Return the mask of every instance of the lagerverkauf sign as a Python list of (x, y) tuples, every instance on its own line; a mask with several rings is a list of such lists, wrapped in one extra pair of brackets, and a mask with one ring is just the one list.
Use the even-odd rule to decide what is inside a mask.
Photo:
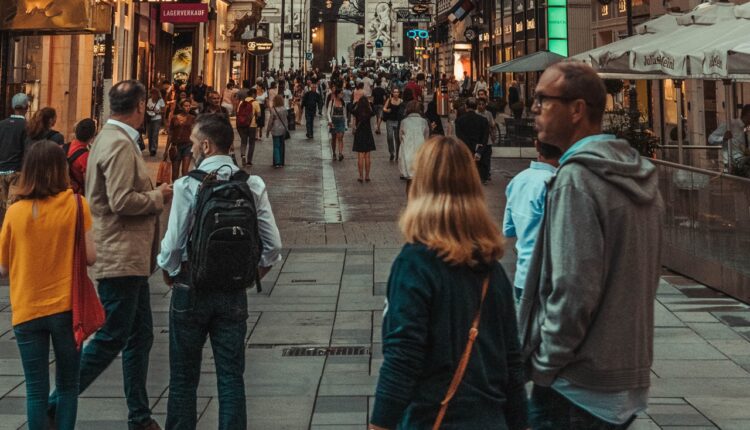
[(161, 11), (161, 22), (166, 23), (199, 23), (208, 21), (208, 5), (201, 3), (176, 3), (174, 4), (164, 3), (160, 5)]
[(270, 39), (263, 37), (256, 37), (247, 41), (247, 49), (249, 54), (258, 56), (267, 55), (273, 48), (273, 43)]

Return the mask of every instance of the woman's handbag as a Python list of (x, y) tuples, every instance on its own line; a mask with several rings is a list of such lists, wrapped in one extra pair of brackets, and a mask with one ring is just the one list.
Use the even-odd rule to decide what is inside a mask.
[(74, 338), (79, 352), (84, 341), (105, 323), (105, 312), (87, 272), (84, 224), (82, 202), (81, 195), (75, 194), (77, 205), (77, 217), (74, 242), (74, 248), (72, 282), (72, 315)]
[(447, 392), (443, 400), (437, 417), (432, 428), (438, 430), (442, 423), (448, 406), (463, 379), (473, 348), (475, 341), (479, 334), (478, 330), (482, 311), (482, 306), (487, 293), (490, 279), (490, 274), (488, 274), (483, 283), (479, 306), (471, 327), (468, 340), (460, 361), (451, 381)]
[(170, 155), (170, 151), (173, 147), (176, 150), (173, 145), (169, 144), (167, 149), (165, 152), (164, 159), (160, 163), (158, 169), (156, 178), (156, 182), (157, 186), (163, 183), (171, 184), (172, 176), (172, 163)]
[(281, 122), (285, 129), (284, 140), (289, 140), (291, 137), (289, 130), (282, 120), (281, 119), (276, 108), (274, 108), (272, 109), (278, 120)]

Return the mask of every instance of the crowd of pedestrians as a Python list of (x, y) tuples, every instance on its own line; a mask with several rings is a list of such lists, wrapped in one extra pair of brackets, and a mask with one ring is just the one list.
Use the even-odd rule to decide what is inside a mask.
[[(157, 430), (147, 393), (149, 355), (153, 341), (149, 278), (159, 268), (171, 292), (169, 320), (170, 377), (166, 429), (195, 429), (197, 422), (196, 397), (205, 342), (211, 340), (219, 390), (219, 429), (244, 429), (247, 425), (244, 374), (248, 311), (246, 289), (254, 284), (260, 291), (263, 277), (281, 258), (282, 243), (264, 180), (242, 169), (253, 165), (256, 142), (265, 135), (273, 144), (272, 166), (283, 169), (289, 132), (304, 119), (307, 138), (313, 138), (315, 120), (321, 116), (331, 135), (331, 161), (344, 161), (344, 135), (351, 130), (359, 183), (371, 183), (372, 152), (384, 121), (390, 158), (406, 181), (407, 206), (398, 222), (406, 242), (390, 271), (383, 321), (383, 356), (369, 428), (625, 429), (647, 405), (653, 338), (654, 299), (659, 275), (660, 221), (663, 210), (655, 168), (625, 141), (601, 133), (606, 94), (603, 82), (587, 65), (565, 62), (550, 67), (540, 77), (532, 107), (538, 132), (537, 159), (509, 183), (501, 231), (488, 208), (484, 186), (490, 179), (491, 148), (500, 138), (488, 95), (498, 95), (494, 81), (464, 79), (461, 89), (469, 96), (455, 121), (455, 137), (445, 136), (435, 100), (425, 104), (424, 76), (335, 69), (330, 77), (316, 72), (266, 73), (255, 82), (229, 83), (219, 93), (202, 82), (148, 89), (136, 81), (121, 81), (109, 91), (110, 117), (99, 129), (92, 119), (79, 120), (69, 145), (55, 129), (56, 111), (42, 108), (26, 123), (30, 99), (22, 93), (12, 98), (13, 115), (0, 122), (0, 275), (9, 276), (13, 326), (26, 377), (28, 429), (75, 429), (78, 393), (84, 392), (121, 353), (129, 429)], [(73, 335), (71, 271), (75, 264), (88, 264), (107, 318), (79, 352)], [(139, 143), (145, 126), (149, 155), (158, 153), (159, 129), (166, 129), (165, 156), (173, 160), (172, 182), (153, 187)], [(502, 237), (516, 237), (517, 266), (514, 281), (509, 280), (499, 261), (506, 251)], [(86, 261), (73, 258), (77, 219), (85, 237)], [(56, 357), (55, 388), (50, 394), (48, 356), (50, 340)], [(169, 207), (167, 230), (162, 236), (158, 216)], [(235, 134), (240, 135), (239, 159), (233, 155)], [(39, 259), (49, 262), (44, 271), (35, 270)], [(457, 86), (445, 77), (443, 86)]]

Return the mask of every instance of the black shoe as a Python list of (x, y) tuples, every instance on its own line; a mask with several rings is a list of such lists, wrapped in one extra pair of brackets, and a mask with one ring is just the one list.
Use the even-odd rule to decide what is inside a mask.
[(344, 158), (343, 154), (340, 153), (338, 157), (338, 161), (342, 161)]
[(155, 151), (150, 151), (150, 156), (156, 156), (157, 152)]
[(391, 153), (390, 156), (390, 161), (394, 161), (394, 154)]
[(162, 430), (158, 423), (154, 420), (152, 419), (146, 423), (142, 424), (137, 424), (132, 428), (135, 430)]

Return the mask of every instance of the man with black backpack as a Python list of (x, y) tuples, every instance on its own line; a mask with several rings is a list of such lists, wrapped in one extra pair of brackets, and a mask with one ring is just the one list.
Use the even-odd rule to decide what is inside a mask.
[(163, 271), (165, 282), (172, 287), (170, 314), (170, 379), (166, 429), (195, 430), (197, 420), (196, 393), (200, 375), (202, 352), (207, 336), (211, 339), (218, 381), (220, 406), (219, 429), (244, 430), (247, 425), (244, 378), (247, 307), (247, 290), (254, 282), (260, 291), (260, 280), (281, 257), (281, 241), (263, 180), (259, 177), (249, 175), (235, 166), (228, 153), (233, 141), (233, 128), (224, 115), (204, 114), (197, 118), (190, 137), (198, 168), (174, 183), (174, 197), (167, 230), (157, 261)]

